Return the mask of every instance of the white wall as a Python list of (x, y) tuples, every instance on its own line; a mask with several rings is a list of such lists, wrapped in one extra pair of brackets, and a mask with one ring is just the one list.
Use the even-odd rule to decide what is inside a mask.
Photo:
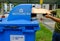
[(11, 11), (14, 6), (13, 4), (9, 3), (10, 4), (4, 3), (4, 12), (8, 12), (6, 13), (10, 12), (10, 9)]
[(49, 9), (49, 4), (44, 4), (43, 3), (42, 8), (50, 10)]
[(6, 13), (7, 11), (7, 3), (4, 3), (4, 9)]
[(41, 8), (41, 7), (45, 9), (48, 9), (49, 11), (49, 4), (45, 4), (41, 5), (39, 4), (35, 4), (36, 9), (37, 8)]

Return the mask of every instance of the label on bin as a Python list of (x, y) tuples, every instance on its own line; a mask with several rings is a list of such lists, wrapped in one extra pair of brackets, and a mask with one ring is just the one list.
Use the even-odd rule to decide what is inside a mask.
[(10, 41), (24, 41), (25, 39), (24, 35), (10, 35)]

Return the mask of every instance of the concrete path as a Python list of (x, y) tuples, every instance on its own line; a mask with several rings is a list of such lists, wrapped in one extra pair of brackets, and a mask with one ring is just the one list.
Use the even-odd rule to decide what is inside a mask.
[(55, 29), (51, 27), (50, 24), (47, 24), (43, 23), (52, 33), (54, 30)]
[(53, 32), (54, 30), (55, 22), (53, 20), (49, 19), (47, 19), (45, 18), (42, 22), (45, 26)]

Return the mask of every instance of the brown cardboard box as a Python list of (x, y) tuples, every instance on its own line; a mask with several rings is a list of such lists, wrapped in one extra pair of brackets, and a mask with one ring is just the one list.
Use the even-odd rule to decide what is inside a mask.
[(51, 11), (46, 9), (40, 8), (32, 8), (32, 13), (43, 14), (47, 14), (45, 13), (52, 14), (49, 12)]

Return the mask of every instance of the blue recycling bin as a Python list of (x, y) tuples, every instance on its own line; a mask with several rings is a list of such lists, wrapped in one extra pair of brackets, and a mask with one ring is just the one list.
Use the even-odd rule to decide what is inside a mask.
[(39, 24), (40, 23), (36, 20), (31, 21), (31, 17), (32, 5), (30, 4), (21, 4), (16, 6), (10, 11), (10, 12), (8, 17), (3, 19), (2, 20), (0, 23), (0, 41), (35, 41), (35, 38), (36, 34), (35, 36), (36, 31), (40, 29)]

